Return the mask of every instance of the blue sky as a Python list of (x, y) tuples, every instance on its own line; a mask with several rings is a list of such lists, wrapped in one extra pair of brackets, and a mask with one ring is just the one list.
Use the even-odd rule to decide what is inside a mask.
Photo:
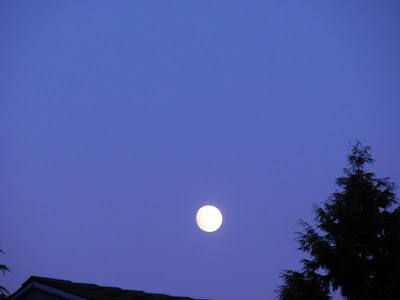
[[(297, 269), (302, 256), (293, 240), (298, 218), (313, 221), (312, 204), (322, 202), (335, 191), (334, 180), (342, 174), (351, 143), (358, 139), (371, 147), (376, 162), (373, 170), (381, 177), (388, 177), (400, 185), (400, 121), (400, 4), (396, 1), (305, 2), (283, 1), (190, 1), (68, 1), (28, 1), (0, 3), (0, 131), (1, 197), (0, 246), (6, 253), (0, 259), (14, 271), (1, 280), (12, 293), (31, 275), (43, 276), (151, 292), (219, 300), (250, 299), (275, 299), (274, 289), (281, 283), (277, 275), (284, 269)], [(225, 217), (221, 228), (212, 234), (200, 231), (195, 222), (196, 211), (205, 204), (216, 205)]]

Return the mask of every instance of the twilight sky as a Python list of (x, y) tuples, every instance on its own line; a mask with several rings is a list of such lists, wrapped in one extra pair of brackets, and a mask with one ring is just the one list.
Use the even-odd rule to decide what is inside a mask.
[[(31, 275), (42, 276), (150, 292), (218, 300), (275, 299), (274, 289), (281, 283), (278, 276), (283, 269), (298, 269), (302, 253), (298, 252), (293, 232), (300, 229), (295, 222), (300, 218), (313, 222), (312, 203), (318, 204), (335, 191), (334, 180), (342, 174), (351, 143), (358, 139), (372, 147), (377, 176), (389, 177), (400, 186), (400, 1), (145, 1), (1, 1), (0, 6), (0, 247), (6, 254), (0, 256), (0, 262), (13, 269), (0, 282), (13, 293)], [(196, 211), (205, 204), (215, 205), (223, 214), (223, 225), (212, 234), (201, 231), (195, 223)]]

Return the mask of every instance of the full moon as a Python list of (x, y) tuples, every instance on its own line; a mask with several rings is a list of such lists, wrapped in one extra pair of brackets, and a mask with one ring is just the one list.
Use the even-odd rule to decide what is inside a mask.
[(215, 231), (221, 226), (222, 222), (222, 215), (219, 210), (215, 207), (213, 206), (207, 205), (200, 208), (197, 213), (196, 218), (196, 220), (197, 224), (201, 230), (208, 232), (213, 232)]

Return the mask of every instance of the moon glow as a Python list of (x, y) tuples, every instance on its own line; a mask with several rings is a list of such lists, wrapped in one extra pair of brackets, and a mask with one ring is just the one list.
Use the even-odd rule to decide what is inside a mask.
[(219, 210), (215, 207), (213, 206), (207, 205), (200, 208), (197, 213), (196, 218), (196, 220), (197, 224), (201, 230), (208, 232), (213, 232), (215, 231), (221, 226), (222, 222), (222, 215)]

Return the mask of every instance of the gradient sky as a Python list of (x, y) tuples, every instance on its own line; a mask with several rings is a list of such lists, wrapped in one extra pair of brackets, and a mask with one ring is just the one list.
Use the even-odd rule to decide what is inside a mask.
[[(400, 185), (400, 1), (29, 1), (0, 1), (0, 191), (0, 246), (5, 252), (0, 261), (13, 269), (0, 282), (13, 293), (31, 275), (42, 276), (150, 292), (218, 300), (275, 299), (274, 289), (281, 283), (278, 276), (283, 269), (299, 269), (303, 254), (298, 251), (293, 232), (300, 229), (296, 223), (298, 218), (313, 221), (312, 204), (324, 201), (335, 189), (334, 180), (341, 175), (353, 142), (358, 138), (372, 149), (377, 177), (388, 177)], [(197, 209), (206, 204), (216, 205), (221, 211), (224, 219), (221, 229), (213, 233), (202, 232), (194, 222)]]

